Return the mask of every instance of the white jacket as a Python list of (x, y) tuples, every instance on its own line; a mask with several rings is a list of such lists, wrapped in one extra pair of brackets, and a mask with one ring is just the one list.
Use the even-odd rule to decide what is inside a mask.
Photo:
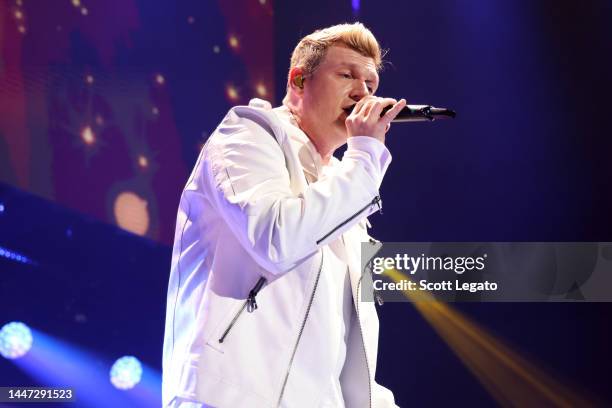
[[(346, 154), (316, 182), (308, 185), (300, 162), (287, 137), (288, 124), (266, 101), (254, 100), (249, 105), (232, 108), (203, 148), (182, 194), (177, 219), (168, 294), (163, 362), (163, 403), (165, 407), (175, 396), (196, 400), (218, 408), (263, 407), (318, 407), (329, 384), (324, 382), (333, 366), (335, 348), (326, 346), (325, 338), (304, 339), (302, 333), (307, 322), (323, 329), (337, 325), (339, 317), (325, 313), (326, 296), (316, 296), (321, 274), (329, 273), (329, 243), (341, 236), (346, 246), (347, 262), (359, 330), (348, 338), (342, 383), (346, 407), (396, 407), (391, 392), (374, 382), (378, 339), (378, 318), (373, 302), (361, 302), (360, 243), (368, 240), (364, 218), (381, 207), (378, 190), (391, 156), (383, 144), (370, 137), (349, 137)], [(312, 357), (313, 365), (294, 367), (296, 353)]]

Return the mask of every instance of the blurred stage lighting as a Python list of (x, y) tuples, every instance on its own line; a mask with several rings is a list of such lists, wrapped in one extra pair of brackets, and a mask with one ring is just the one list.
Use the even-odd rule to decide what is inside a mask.
[(140, 382), (143, 370), (140, 361), (136, 358), (132, 356), (125, 356), (118, 359), (111, 368), (110, 373), (110, 380), (115, 387), (122, 390), (127, 390), (132, 388)]
[(0, 246), (0, 257), (8, 259), (12, 261), (13, 261), (25, 264), (33, 264), (34, 262), (27, 257), (23, 255), (8, 249)]
[(147, 206), (148, 202), (138, 195), (129, 191), (119, 193), (115, 200), (114, 207), (114, 214), (118, 225), (122, 228), (135, 234), (143, 236), (149, 231), (150, 218)]
[(93, 131), (90, 126), (87, 126), (81, 130), (81, 137), (84, 143), (88, 145), (92, 145), (95, 143), (96, 139), (95, 135)]
[(0, 354), (7, 359), (16, 359), (25, 355), (31, 348), (33, 341), (32, 333), (28, 327), (23, 322), (11, 322), (4, 325), (0, 331)]

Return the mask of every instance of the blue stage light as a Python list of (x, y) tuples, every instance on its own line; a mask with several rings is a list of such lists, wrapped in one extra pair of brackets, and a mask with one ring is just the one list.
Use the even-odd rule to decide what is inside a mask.
[(27, 257), (18, 253), (13, 251), (6, 248), (0, 247), (0, 256), (13, 261), (26, 264), (33, 264), (33, 261), (31, 260)]
[(33, 338), (30, 330), (24, 323), (18, 322), (11, 322), (4, 325), (0, 331), (0, 354), (7, 359), (15, 359), (24, 356), (30, 349), (33, 342)]
[(5, 211), (5, 207), (4, 204), (0, 202), (0, 214), (4, 212)]
[[(11, 361), (41, 386), (56, 386), (60, 385), (69, 386), (74, 389), (78, 407), (99, 408), (119, 407), (140, 408), (159, 407), (161, 403), (161, 373), (142, 364), (142, 377), (138, 385), (129, 391), (123, 392), (117, 389), (109, 379), (109, 369), (115, 360), (109, 361), (106, 357), (81, 347), (32, 328), (32, 335), (36, 340), (29, 352), (21, 358)], [(4, 382), (0, 374), (0, 386)]]
[(110, 379), (112, 383), (116, 388), (124, 390), (130, 389), (139, 383), (142, 377), (143, 370), (140, 361), (136, 358), (132, 356), (125, 356), (118, 359), (111, 368), (110, 373)]

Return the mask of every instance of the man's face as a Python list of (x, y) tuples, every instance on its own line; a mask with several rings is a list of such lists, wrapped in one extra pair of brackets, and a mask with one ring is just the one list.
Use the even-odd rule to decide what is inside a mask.
[(331, 148), (332, 152), (346, 142), (347, 136), (345, 121), (348, 115), (347, 109), (364, 97), (375, 92), (378, 86), (379, 80), (374, 60), (344, 46), (332, 46), (328, 50), (323, 60), (315, 70), (313, 74), (305, 77), (299, 118), (300, 126), (311, 138), (321, 153), (321, 149), (326, 150)]

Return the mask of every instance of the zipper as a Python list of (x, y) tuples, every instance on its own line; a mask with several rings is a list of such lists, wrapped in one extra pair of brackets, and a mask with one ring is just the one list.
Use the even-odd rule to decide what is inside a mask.
[(369, 396), (369, 407), (372, 408), (372, 394), (371, 385), (370, 370), (369, 365), (363, 333), (359, 315), (359, 306), (360, 302), (359, 295), (360, 288), (363, 275), (361, 276), (358, 282), (357, 289), (356, 310), (358, 327), (360, 332), (366, 365), (368, 386)]
[[(374, 297), (378, 305), (381, 306), (384, 304), (384, 300), (378, 289), (373, 288), (373, 291)], [(380, 242), (370, 237), (369, 239), (369, 243), (373, 245), (374, 245)], [(370, 270), (370, 274), (372, 275), (372, 273)]]
[(339, 224), (335, 227), (329, 232), (317, 241), (316, 242), (317, 246), (319, 244), (328, 237), (336, 231), (345, 225), (358, 216), (366, 210), (373, 205), (378, 205), (379, 211), (382, 215), (382, 207), (380, 203), (381, 199), (379, 195), (378, 195), (373, 198), (373, 200), (361, 209)]
[(284, 393), (290, 372), (291, 368), (297, 349), (299, 343), (313, 302), (315, 293), (317, 288), (323, 265), (324, 254), (322, 250), (321, 255), (321, 261), (312, 292), (310, 296), (309, 302), (299, 331), (297, 339), (293, 348), (290, 360), (287, 369), (278, 400), (277, 407), (281, 404)]
[(263, 277), (260, 277), (256, 284), (251, 290), (247, 298), (239, 310), (235, 315), (222, 335), (217, 342), (223, 343), (226, 337), (238, 319), (245, 309), (250, 313), (258, 308), (256, 301), (256, 296), (263, 286), (267, 280)]

